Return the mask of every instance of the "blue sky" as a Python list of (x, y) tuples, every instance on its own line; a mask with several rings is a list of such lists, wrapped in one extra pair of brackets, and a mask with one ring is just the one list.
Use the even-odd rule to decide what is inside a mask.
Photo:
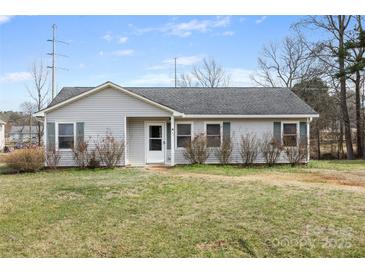
[(29, 96), (25, 85), (30, 84), (29, 69), (33, 60), (42, 58), (49, 66), (50, 60), (46, 53), (51, 51), (51, 44), (45, 41), (51, 37), (51, 26), (54, 22), (58, 26), (57, 35), (58, 40), (68, 41), (69, 45), (58, 45), (57, 52), (70, 56), (66, 58), (59, 57), (57, 66), (68, 68), (68, 71), (57, 71), (57, 91), (64, 86), (94, 86), (107, 81), (112, 81), (123, 86), (173, 86), (173, 57), (178, 57), (178, 73), (189, 71), (193, 65), (198, 63), (205, 57), (212, 57), (228, 71), (232, 74), (232, 86), (253, 86), (249, 76), (256, 70), (257, 58), (264, 44), (273, 41), (279, 41), (290, 33), (290, 25), (301, 18), (294, 16), (18, 16), (12, 17), (0, 16), (0, 110), (17, 110), (22, 102), (29, 101)]

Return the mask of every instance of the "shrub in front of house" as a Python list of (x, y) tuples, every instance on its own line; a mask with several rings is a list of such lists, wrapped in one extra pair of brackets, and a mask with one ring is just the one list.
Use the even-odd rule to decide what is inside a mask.
[(46, 160), (47, 167), (54, 169), (56, 169), (58, 166), (59, 162), (61, 158), (61, 156), (59, 152), (56, 149), (46, 150), (45, 160)]
[(254, 163), (257, 157), (259, 151), (260, 143), (255, 134), (251, 133), (244, 134), (246, 135), (241, 136), (240, 145), (240, 153), (243, 164), (248, 165), (250, 165)]
[(7, 166), (14, 170), (18, 172), (34, 172), (39, 170), (43, 168), (45, 160), (44, 152), (43, 148), (39, 147), (33, 147), (31, 148), (19, 149), (12, 152), (7, 155), (5, 159)]
[(221, 164), (225, 165), (228, 164), (233, 150), (233, 142), (231, 137), (223, 137), (222, 143), (221, 144), (215, 151), (215, 155)]
[(207, 149), (207, 139), (205, 135), (204, 134), (200, 134), (195, 136), (191, 142), (189, 142), (185, 145), (185, 149), (183, 153), (184, 158), (190, 162), (192, 164), (204, 164), (208, 158), (210, 154), (210, 151), (208, 147)]
[(100, 161), (95, 150), (93, 150), (89, 153), (88, 160), (88, 168), (94, 169), (100, 167)]
[(85, 168), (88, 166), (89, 160), (89, 153), (88, 151), (89, 143), (84, 141), (78, 141), (73, 151), (73, 157), (76, 164), (79, 168)]
[(277, 163), (283, 149), (282, 145), (270, 134), (265, 134), (261, 140), (260, 145), (260, 149), (262, 154), (265, 161), (268, 166), (272, 166)]
[(122, 141), (116, 138), (109, 132), (108, 131), (105, 137), (99, 138), (98, 139), (95, 144), (97, 155), (99, 159), (101, 164), (108, 168), (112, 168), (117, 166), (120, 161), (124, 156), (125, 150), (125, 146), (124, 141)]
[(288, 162), (293, 166), (297, 165), (304, 162), (307, 156), (307, 142), (306, 138), (302, 138), (304, 139), (301, 139), (298, 146), (289, 146), (284, 148), (284, 151), (286, 155)]

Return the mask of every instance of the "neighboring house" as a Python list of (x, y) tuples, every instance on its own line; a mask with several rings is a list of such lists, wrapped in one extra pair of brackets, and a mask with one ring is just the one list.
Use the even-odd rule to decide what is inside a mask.
[[(256, 134), (259, 139), (266, 133), (271, 134), (281, 142), (286, 141), (297, 146), (300, 136), (305, 137), (309, 140), (309, 124), (312, 118), (319, 117), (317, 113), (303, 101), (287, 88), (210, 88), (122, 87), (111, 82), (107, 82), (96, 87), (66, 87), (61, 90), (48, 107), (36, 113), (36, 117), (43, 117), (45, 126), (45, 142), (48, 149), (56, 148), (61, 154), (60, 166), (75, 166), (72, 150), (77, 140), (95, 140), (109, 131), (116, 137), (122, 139), (126, 144), (125, 156), (120, 165), (132, 165), (159, 164), (171, 165), (188, 163), (183, 155), (184, 149), (183, 144), (198, 134), (203, 133), (207, 135), (208, 145), (213, 149), (221, 144), (223, 136), (232, 136), (234, 143), (234, 147), (230, 163), (241, 163), (239, 148), (241, 135), (251, 132)], [(213, 152), (206, 163), (219, 163)], [(260, 154), (256, 162), (261, 163), (265, 161)], [(284, 156), (279, 161), (287, 162)]]
[(4, 121), (0, 120), (0, 151), (3, 151), (5, 144), (5, 127), (6, 123)]
[(32, 143), (36, 144), (37, 142), (37, 125), (33, 125), (30, 129), (29, 125), (23, 125), (21, 126), (11, 126), (11, 128), (8, 136), (8, 142), (10, 143), (17, 144), (21, 144), (30, 143), (30, 140), (32, 140)]

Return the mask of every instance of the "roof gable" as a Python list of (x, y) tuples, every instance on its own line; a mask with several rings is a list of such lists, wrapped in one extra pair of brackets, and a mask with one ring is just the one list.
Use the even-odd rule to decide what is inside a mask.
[(34, 114), (37, 116), (43, 116), (45, 112), (47, 112), (61, 107), (66, 104), (71, 103), (96, 92), (103, 90), (107, 88), (112, 88), (119, 91), (129, 95), (140, 100), (164, 110), (174, 113), (177, 111), (168, 107), (160, 104), (154, 101), (125, 89), (111, 82), (107, 82), (103, 84), (96, 87), (90, 88), (84, 88), (80, 87), (72, 88), (63, 88), (46, 108)]

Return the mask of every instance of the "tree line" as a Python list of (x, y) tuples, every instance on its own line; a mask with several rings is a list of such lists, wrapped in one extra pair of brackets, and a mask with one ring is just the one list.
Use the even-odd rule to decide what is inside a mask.
[[(308, 16), (291, 26), (289, 35), (279, 42), (274, 42), (264, 45), (259, 57), (257, 73), (251, 76), (256, 85), (267, 87), (286, 87), (290, 89), (305, 101), (320, 114), (320, 118), (314, 120), (311, 124), (312, 135), (317, 158), (321, 158), (321, 136), (325, 135), (324, 139), (332, 146), (336, 146), (337, 158), (342, 158), (346, 154), (347, 159), (365, 158), (364, 127), (364, 73), (365, 33), (363, 29), (364, 16), (355, 16), (340, 15), (336, 16)], [(179, 85), (183, 87), (190, 87), (194, 86), (211, 87), (230, 86), (230, 74), (212, 59), (204, 59), (200, 66), (195, 66), (189, 74), (180, 74)], [(312, 34), (310, 38), (306, 37), (306, 33)], [(346, 150), (342, 147), (345, 142)]]

